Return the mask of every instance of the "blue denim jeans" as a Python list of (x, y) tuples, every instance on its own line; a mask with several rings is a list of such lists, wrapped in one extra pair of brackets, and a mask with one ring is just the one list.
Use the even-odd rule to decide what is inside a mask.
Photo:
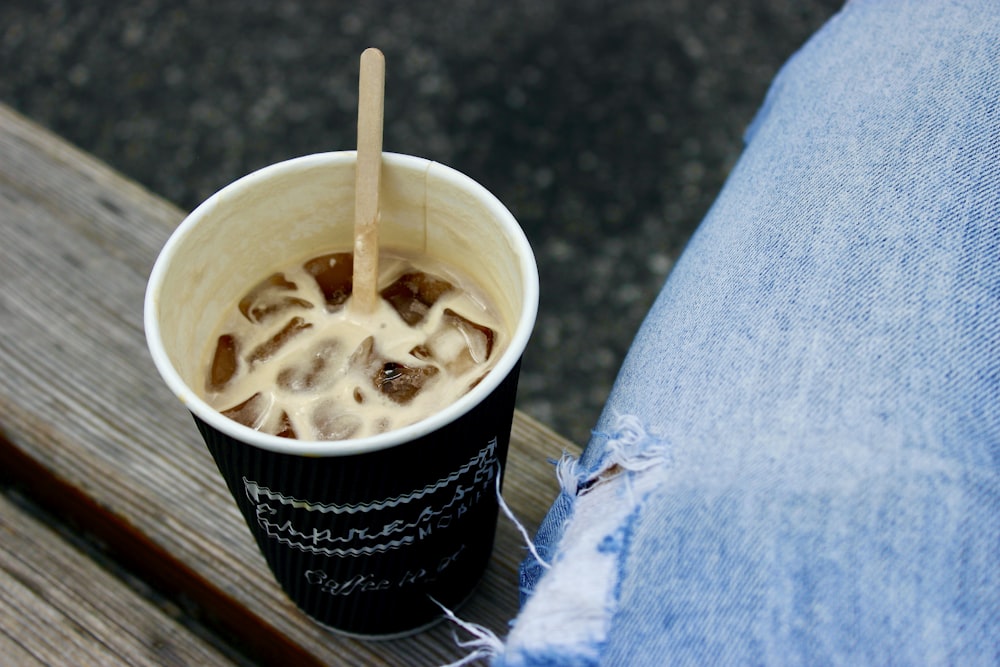
[(744, 152), (720, 195), (676, 265), (633, 343), (604, 412), (582, 457), (557, 465), (563, 489), (535, 540), (541, 559), (523, 565), (524, 602), (496, 665), (839, 664), (1000, 664), (1000, 5), (994, 0), (859, 0), (849, 3), (784, 66), (747, 134)]

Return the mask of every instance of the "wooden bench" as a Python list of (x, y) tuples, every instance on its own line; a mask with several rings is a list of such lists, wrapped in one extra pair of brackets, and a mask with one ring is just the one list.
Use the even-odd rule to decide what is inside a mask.
[[(142, 304), (146, 279), (156, 255), (183, 212), (4, 106), (0, 106), (0, 472), (3, 494), (0, 498), (0, 655), (16, 664), (204, 664), (259, 663), (349, 665), (441, 664), (464, 657), (448, 622), (406, 639), (370, 643), (334, 635), (309, 621), (288, 601), (273, 580), (188, 414), (162, 383), (147, 355), (142, 326)], [(520, 411), (515, 417), (504, 498), (529, 531), (534, 531), (558, 489), (549, 460), (578, 449)], [(503, 636), (518, 607), (517, 567), (526, 549), (512, 522), (500, 516), (493, 559), (476, 594), (458, 614)]]

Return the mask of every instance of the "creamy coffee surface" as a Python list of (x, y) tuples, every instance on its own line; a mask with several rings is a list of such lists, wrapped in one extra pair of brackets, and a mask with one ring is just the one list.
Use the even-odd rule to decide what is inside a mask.
[(484, 293), (470, 280), (448, 267), (423, 257), (411, 257), (382, 253), (379, 262), (379, 301), (372, 315), (357, 315), (351, 307), (353, 256), (345, 251), (315, 256), (271, 275), (252, 288), (227, 312), (207, 353), (204, 398), (224, 415), (256, 430), (303, 440), (337, 440), (363, 437), (410, 425), (448, 406), (476, 385), (500, 357), (508, 336)]

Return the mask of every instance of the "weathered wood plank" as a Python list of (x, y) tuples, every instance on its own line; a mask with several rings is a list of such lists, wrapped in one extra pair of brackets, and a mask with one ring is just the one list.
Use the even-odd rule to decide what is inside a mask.
[[(0, 108), (0, 338), (0, 462), (48, 504), (75, 514), (75, 520), (101, 538), (163, 586), (181, 592), (247, 644), (265, 662), (295, 655), (326, 664), (436, 664), (462, 656), (444, 624), (414, 637), (391, 642), (361, 642), (334, 636), (304, 619), (274, 584), (191, 420), (160, 381), (146, 352), (141, 323), (144, 285), (156, 254), (183, 213), (8, 109)], [(545, 461), (575, 447), (525, 415), (516, 414), (505, 493), (509, 505), (532, 531), (557, 491), (551, 467)], [(517, 607), (516, 566), (524, 554), (522, 540), (510, 523), (501, 518), (493, 561), (477, 595), (462, 609), (461, 616), (504, 635)]]
[(0, 660), (6, 664), (29, 665), (63, 664), (86, 665), (113, 664), (207, 665), (233, 665), (232, 660), (112, 575), (49, 528), (4, 496), (0, 495), (0, 619)]

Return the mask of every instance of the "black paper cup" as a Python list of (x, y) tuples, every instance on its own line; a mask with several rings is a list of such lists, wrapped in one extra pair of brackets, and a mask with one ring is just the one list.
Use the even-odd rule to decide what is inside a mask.
[(169, 238), (151, 272), (145, 300), (145, 333), (154, 362), (165, 381), (190, 412), (278, 583), (300, 608), (319, 623), (343, 633), (374, 638), (410, 634), (441, 618), (441, 605), (452, 609), (469, 597), (481, 577), (491, 553), (498, 508), (496, 497), (506, 460), (520, 360), (535, 321), (538, 298), (537, 270), (531, 249), (516, 220), (498, 200), (475, 181), (443, 165), (411, 156), (384, 153), (381, 189), (380, 245), (399, 251), (426, 253), (474, 277), (497, 306), (508, 332), (507, 344), (492, 371), (470, 392), (445, 409), (413, 425), (366, 438), (340, 441), (296, 441), (259, 432), (228, 419), (209, 406), (194, 387), (202, 386), (213, 335), (224, 311), (263, 276), (317, 252), (353, 246), (355, 151), (311, 155), (272, 165), (230, 184), (193, 211)]

